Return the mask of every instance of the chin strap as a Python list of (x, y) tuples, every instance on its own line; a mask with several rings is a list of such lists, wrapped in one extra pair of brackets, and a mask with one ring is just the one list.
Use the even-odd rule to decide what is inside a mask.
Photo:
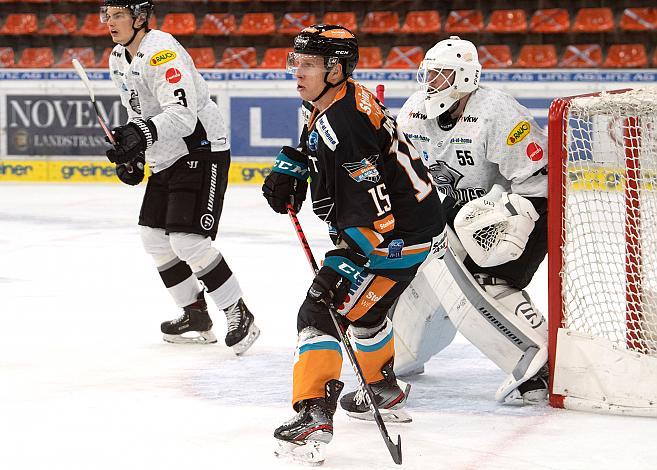
[(329, 74), (328, 70), (327, 72), (325, 72), (324, 80), (325, 86), (321, 93), (314, 99), (309, 101), (313, 102), (315, 102), (322, 98), (331, 88), (336, 87), (347, 81), (349, 77), (347, 76), (338, 82), (334, 84), (330, 83), (327, 79)]
[(127, 47), (133, 42), (136, 37), (136, 36), (141, 29), (145, 27), (147, 30), (148, 23), (148, 19), (145, 21), (143, 25), (138, 28), (135, 28), (134, 26), (137, 18), (134, 18), (133, 21), (132, 30), (133, 28), (133, 34), (131, 38), (127, 43), (123, 44), (120, 44), (124, 47)]
[(458, 121), (458, 117), (453, 117), (451, 113), (455, 111), (459, 104), (459, 100), (452, 105), (449, 109), (438, 116), (438, 124), (441, 130), (447, 131), (452, 129)]

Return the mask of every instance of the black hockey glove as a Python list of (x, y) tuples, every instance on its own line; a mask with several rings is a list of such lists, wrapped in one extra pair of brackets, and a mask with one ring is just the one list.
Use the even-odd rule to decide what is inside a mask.
[(116, 145), (105, 153), (110, 162), (118, 164), (125, 163), (137, 157), (153, 144), (157, 139), (157, 133), (155, 125), (150, 121), (145, 121), (140, 118), (123, 126), (120, 126), (112, 130)]
[(116, 173), (118, 178), (124, 183), (130, 185), (137, 185), (143, 181), (145, 172), (144, 169), (145, 161), (143, 152), (140, 155), (134, 158), (127, 163), (116, 164)]
[(307, 181), (309, 173), (307, 158), (304, 154), (293, 148), (285, 146), (281, 150), (277, 156), (271, 172), (266, 178), (262, 187), (263, 194), (271, 208), (278, 213), (285, 214), (287, 211), (286, 207), (287, 203), (291, 203), (295, 211), (299, 211), (306, 195), (308, 185)]
[(307, 296), (310, 300), (339, 308), (343, 304), (347, 297), (351, 286), (357, 279), (368, 259), (367, 257), (349, 248), (340, 248), (327, 252), (323, 265), (316, 275), (311, 286), (307, 292)]

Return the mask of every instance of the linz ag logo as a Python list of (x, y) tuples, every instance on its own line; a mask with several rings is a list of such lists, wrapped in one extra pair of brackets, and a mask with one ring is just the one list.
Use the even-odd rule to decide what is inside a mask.
[(170, 50), (165, 50), (155, 53), (150, 59), (150, 66), (157, 66), (168, 62), (175, 59), (177, 57), (176, 53)]
[(523, 140), (530, 133), (531, 127), (528, 121), (522, 121), (512, 129), (507, 138), (507, 145), (511, 146)]

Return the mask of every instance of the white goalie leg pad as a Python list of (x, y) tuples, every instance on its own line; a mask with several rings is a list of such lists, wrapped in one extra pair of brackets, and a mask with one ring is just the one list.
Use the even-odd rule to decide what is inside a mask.
[(517, 387), (535, 375), (547, 361), (547, 326), (535, 309), (524, 292), (504, 286), (506, 293), (498, 292), (497, 298), (484, 290), (463, 265), (464, 250), (452, 233), (450, 239), (450, 248), (443, 259), (454, 280), (452, 285), (445, 283), (441, 290), (442, 295), (441, 300), (451, 320), (460, 333), (498, 366), (509, 375), (496, 392), (496, 399), (503, 403)]
[(436, 258), (431, 258), (422, 266), (409, 286), (399, 298), (389, 315), (392, 320), (395, 337), (395, 354), (394, 371), (396, 375), (401, 376), (410, 375), (422, 371), (424, 363), (451, 343), (457, 331), (439, 300), (446, 282), (454, 282), (443, 261)]

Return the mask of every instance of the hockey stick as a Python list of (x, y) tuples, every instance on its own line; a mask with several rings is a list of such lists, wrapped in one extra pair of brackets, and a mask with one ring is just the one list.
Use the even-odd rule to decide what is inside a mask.
[(93, 105), (100, 125), (111, 144), (114, 145), (116, 144), (115, 140), (107, 124), (101, 116), (99, 108), (95, 98), (95, 94), (90, 81), (85, 70), (78, 60), (74, 58), (72, 62), (76, 72), (80, 78), (87, 89), (90, 98)]
[[(329, 314), (337, 330), (340, 334), (346, 352), (361, 387), (366, 391), (369, 401), (370, 409), (393, 460), (396, 464), (401, 465), (402, 461), (401, 437), (399, 434), (396, 446), (391, 440), (377, 405), (374, 400), (375, 396), (371, 389), (370, 385), (366, 383), (362, 370), (355, 355), (354, 350), (348, 337), (346, 329), (343, 323), (338, 320), (337, 313), (334, 306), (329, 305)], [(318, 273), (318, 266), (315, 260), (308, 242), (298, 220), (296, 212), (291, 204), (287, 203), (287, 212), (295, 228), (295, 230), (314, 274)]]

